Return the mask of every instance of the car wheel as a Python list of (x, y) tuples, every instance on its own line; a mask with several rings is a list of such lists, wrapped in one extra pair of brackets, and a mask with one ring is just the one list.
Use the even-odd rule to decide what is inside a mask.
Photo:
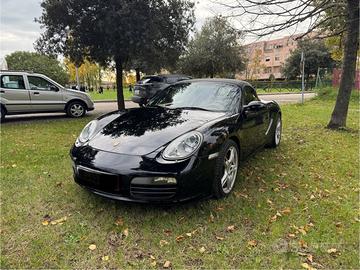
[(0, 121), (3, 122), (5, 118), (6, 112), (3, 106), (0, 106)]
[(228, 195), (232, 190), (236, 181), (239, 163), (239, 150), (237, 144), (232, 140), (228, 140), (224, 145), (218, 156), (216, 161), (215, 172), (215, 176), (213, 186), (213, 195), (217, 198), (222, 198)]
[(86, 108), (84, 104), (82, 102), (78, 101), (73, 101), (75, 102), (71, 102), (67, 107), (67, 109), (66, 111), (67, 115), (74, 118), (78, 118), (84, 116), (86, 112)]
[(273, 131), (270, 138), (270, 142), (267, 146), (271, 148), (275, 148), (280, 144), (282, 132), (282, 122), (281, 115), (278, 115), (276, 118), (275, 122), (275, 126), (273, 129)]

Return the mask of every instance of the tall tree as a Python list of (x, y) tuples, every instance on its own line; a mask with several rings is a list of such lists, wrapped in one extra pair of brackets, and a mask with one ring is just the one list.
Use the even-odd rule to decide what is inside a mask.
[(201, 29), (201, 31), (195, 34), (194, 38), (190, 41), (186, 52), (182, 57), (179, 64), (180, 68), (183, 72), (191, 75), (200, 77), (205, 76), (211, 76), (209, 77), (219, 76), (234, 77), (236, 72), (244, 69), (244, 61), (242, 57), (242, 48), (239, 42), (241, 37), (239, 32), (233, 28), (225, 18), (221, 17), (215, 17), (207, 20)]
[(300, 76), (301, 72), (299, 64), (301, 60), (301, 55), (303, 51), (305, 58), (305, 62), (304, 71), (306, 79), (313, 75), (314, 76), (317, 74), (318, 68), (331, 68), (335, 66), (335, 61), (331, 57), (331, 55), (328, 49), (324, 44), (323, 40), (315, 40), (305, 39), (299, 41), (296, 50), (292, 51), (290, 55), (286, 60), (282, 70), (283, 75), (287, 78), (293, 79)]
[(228, 8), (232, 18), (243, 19), (247, 17), (252, 21), (248, 24), (242, 23), (242, 30), (260, 36), (264, 36), (297, 26), (300, 23), (308, 21), (308, 29), (304, 35), (319, 29), (326, 29), (318, 34), (323, 38), (331, 36), (344, 35), (344, 56), (342, 66), (342, 74), (336, 103), (330, 120), (327, 127), (333, 129), (337, 129), (346, 126), (346, 121), (350, 97), (354, 81), (356, 66), (357, 51), (359, 46), (359, 0), (300, 0), (296, 1), (290, 0), (240, 0), (236, 1), (228, 1), (228, 3), (220, 2)]
[(43, 74), (61, 84), (68, 83), (69, 77), (66, 71), (59, 61), (55, 58), (45, 55), (33, 52), (17, 51), (6, 56), (5, 58), (7, 62), (8, 68), (12, 70), (25, 70)]
[(103, 65), (107, 65), (111, 62), (115, 62), (118, 108), (124, 108), (122, 75), (125, 65), (138, 56), (140, 51), (152, 51), (156, 48), (170, 51), (184, 48), (187, 36), (194, 23), (193, 8), (193, 3), (187, 0), (117, 0), (105, 1), (99, 0), (73, 1), (43, 0), (41, 4), (43, 11), (42, 16), (37, 20), (47, 29), (38, 43), (44, 43), (46, 47), (57, 46), (59, 52), (67, 54), (70, 41), (80, 49), (83, 58), (88, 58)]

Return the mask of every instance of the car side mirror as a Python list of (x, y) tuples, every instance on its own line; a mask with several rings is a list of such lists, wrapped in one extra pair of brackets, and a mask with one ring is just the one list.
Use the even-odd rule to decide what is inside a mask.
[(59, 90), (59, 88), (55, 86), (51, 85), (50, 88), (51, 91), (58, 92)]
[(261, 101), (255, 100), (256, 101), (252, 101), (246, 105), (243, 106), (244, 111), (246, 112), (248, 111), (252, 111), (260, 109), (264, 107), (264, 105)]

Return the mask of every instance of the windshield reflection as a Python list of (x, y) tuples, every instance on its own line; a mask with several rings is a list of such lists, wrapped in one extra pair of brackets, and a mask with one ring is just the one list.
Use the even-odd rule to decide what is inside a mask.
[(240, 91), (238, 87), (228, 83), (218, 82), (219, 83), (209, 82), (183, 82), (171, 86), (160, 92), (153, 97), (148, 104), (148, 106), (159, 106), (173, 109), (178, 108), (197, 109), (213, 111), (228, 111), (232, 110), (240, 97)]

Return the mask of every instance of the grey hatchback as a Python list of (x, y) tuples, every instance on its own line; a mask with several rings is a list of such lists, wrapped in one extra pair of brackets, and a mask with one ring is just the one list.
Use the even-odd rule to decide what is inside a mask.
[(172, 84), (179, 81), (191, 79), (191, 77), (186, 75), (176, 74), (162, 74), (160, 75), (154, 75), (146, 76), (136, 83), (134, 87), (134, 94), (132, 98), (132, 101), (142, 106), (147, 103), (147, 101), (159, 91), (160, 91)]
[(65, 112), (71, 117), (82, 117), (86, 112), (94, 109), (94, 104), (90, 97), (87, 93), (69, 89), (67, 89), (44, 75), (29, 72), (11, 71), (0, 71), (0, 96), (1, 120), (4, 120), (5, 115), (30, 113), (49, 112)]

